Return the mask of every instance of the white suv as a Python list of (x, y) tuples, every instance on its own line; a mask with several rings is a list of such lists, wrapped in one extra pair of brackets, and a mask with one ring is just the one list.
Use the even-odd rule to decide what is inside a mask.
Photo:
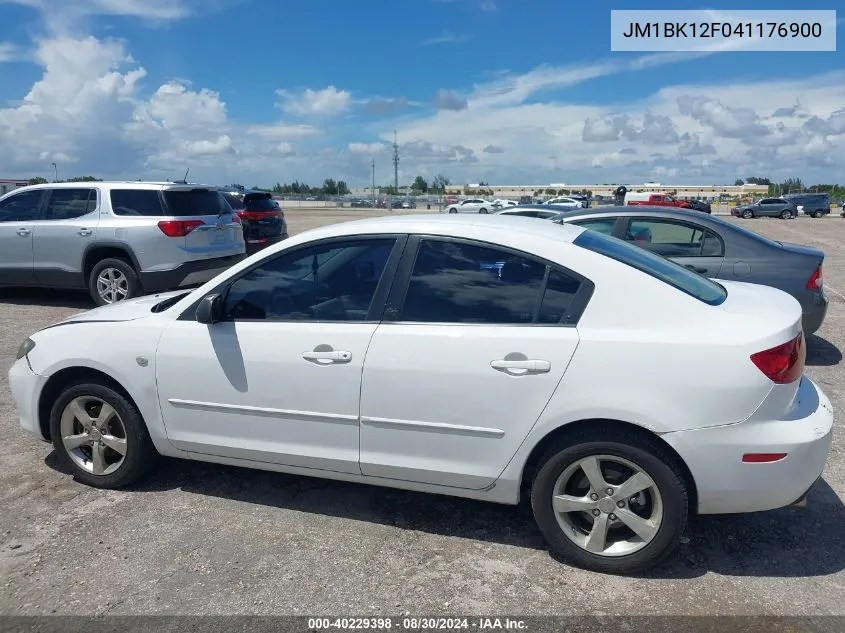
[(36, 185), (16, 189), (0, 198), (0, 285), (87, 289), (97, 305), (113, 303), (141, 294), (203, 283), (242, 258), (245, 252), (243, 233), (239, 219), (216, 187), (182, 183), (108, 182), (76, 182)]

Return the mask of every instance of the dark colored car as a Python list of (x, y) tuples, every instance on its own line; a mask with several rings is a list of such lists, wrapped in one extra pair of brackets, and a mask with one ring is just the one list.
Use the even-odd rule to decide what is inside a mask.
[(761, 284), (780, 289), (795, 297), (802, 306), (804, 331), (807, 335), (817, 331), (822, 324), (828, 308), (828, 299), (824, 291), (822, 271), (825, 253), (814, 247), (774, 241), (718, 216), (692, 213), (688, 210), (652, 207), (612, 206), (563, 212), (551, 221), (578, 225), (617, 237), (672, 260), (710, 278)]
[(826, 215), (830, 214), (830, 201), (829, 194), (825, 193), (796, 193), (783, 195), (783, 199), (795, 204), (799, 212), (815, 218), (820, 218)]
[(223, 191), (224, 196), (241, 221), (246, 245), (246, 253), (249, 255), (289, 237), (284, 213), (278, 204), (272, 198), (270, 193), (258, 191)]
[(354, 208), (368, 208), (373, 207), (373, 201), (368, 199), (356, 199), (351, 201), (350, 206)]
[(712, 208), (710, 204), (701, 200), (691, 200), (687, 202), (689, 202), (693, 210), (709, 214), (713, 213), (712, 212)]
[(783, 219), (791, 219), (797, 217), (798, 211), (796, 204), (783, 198), (765, 198), (748, 205), (743, 205), (735, 207), (731, 214), (735, 216), (750, 219), (757, 217), (779, 217)]

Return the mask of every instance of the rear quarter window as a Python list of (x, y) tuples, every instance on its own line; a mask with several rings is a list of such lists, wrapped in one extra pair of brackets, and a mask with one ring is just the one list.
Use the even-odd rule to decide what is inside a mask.
[(709, 305), (720, 305), (727, 297), (727, 292), (723, 286), (676, 263), (621, 240), (595, 231), (584, 231), (573, 241), (575, 245), (606, 256), (643, 272)]
[(155, 217), (165, 215), (161, 202), (158, 191), (154, 190), (114, 189), (109, 192), (112, 209), (115, 214), (121, 216), (150, 216)]
[(276, 211), (278, 208), (272, 199), (267, 197), (259, 197), (247, 196), (244, 200), (244, 206), (247, 211)]
[(193, 216), (216, 215), (223, 213), (231, 213), (231, 208), (221, 193), (215, 190), (203, 189), (172, 189), (163, 191), (163, 196), (168, 210), (168, 214), (174, 216)]

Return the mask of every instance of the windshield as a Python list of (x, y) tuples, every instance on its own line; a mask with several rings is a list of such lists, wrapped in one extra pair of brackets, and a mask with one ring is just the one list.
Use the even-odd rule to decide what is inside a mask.
[(724, 302), (727, 297), (727, 292), (723, 286), (668, 259), (664, 258), (624, 241), (596, 231), (586, 230), (577, 237), (573, 243), (588, 250), (599, 253), (644, 272), (707, 304), (718, 305)]
[(246, 210), (253, 211), (276, 211), (278, 209), (275, 203), (271, 198), (264, 196), (246, 196), (243, 205)]

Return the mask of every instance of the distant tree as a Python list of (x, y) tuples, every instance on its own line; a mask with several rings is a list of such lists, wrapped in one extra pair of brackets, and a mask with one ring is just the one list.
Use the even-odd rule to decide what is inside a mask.
[(65, 182), (99, 182), (103, 179), (90, 176), (82, 176), (80, 177), (75, 177), (67, 179)]
[(734, 183), (735, 186), (741, 186), (745, 184), (745, 181), (742, 179), (736, 179)]
[(340, 179), (337, 183), (337, 195), (347, 195), (350, 191), (346, 182)]
[(556, 193), (556, 190), (551, 188), (547, 188), (544, 193), (548, 195), (552, 195), (553, 197)]
[(323, 194), (330, 195), (337, 195), (338, 191), (338, 186), (336, 181), (332, 178), (328, 178), (324, 180), (323, 185), (321, 189)]
[(28, 181), (29, 185), (45, 184), (48, 182), (46, 178), (40, 177), (33, 177), (35, 178), (30, 178)]
[(441, 194), (445, 194), (447, 188), (451, 183), (450, 179), (442, 174), (439, 174), (435, 176), (429, 189), (432, 193)]
[(429, 186), (427, 181), (423, 177), (418, 175), (415, 179), (413, 183), (411, 188), (415, 191), (421, 193), (425, 193), (429, 190)]

